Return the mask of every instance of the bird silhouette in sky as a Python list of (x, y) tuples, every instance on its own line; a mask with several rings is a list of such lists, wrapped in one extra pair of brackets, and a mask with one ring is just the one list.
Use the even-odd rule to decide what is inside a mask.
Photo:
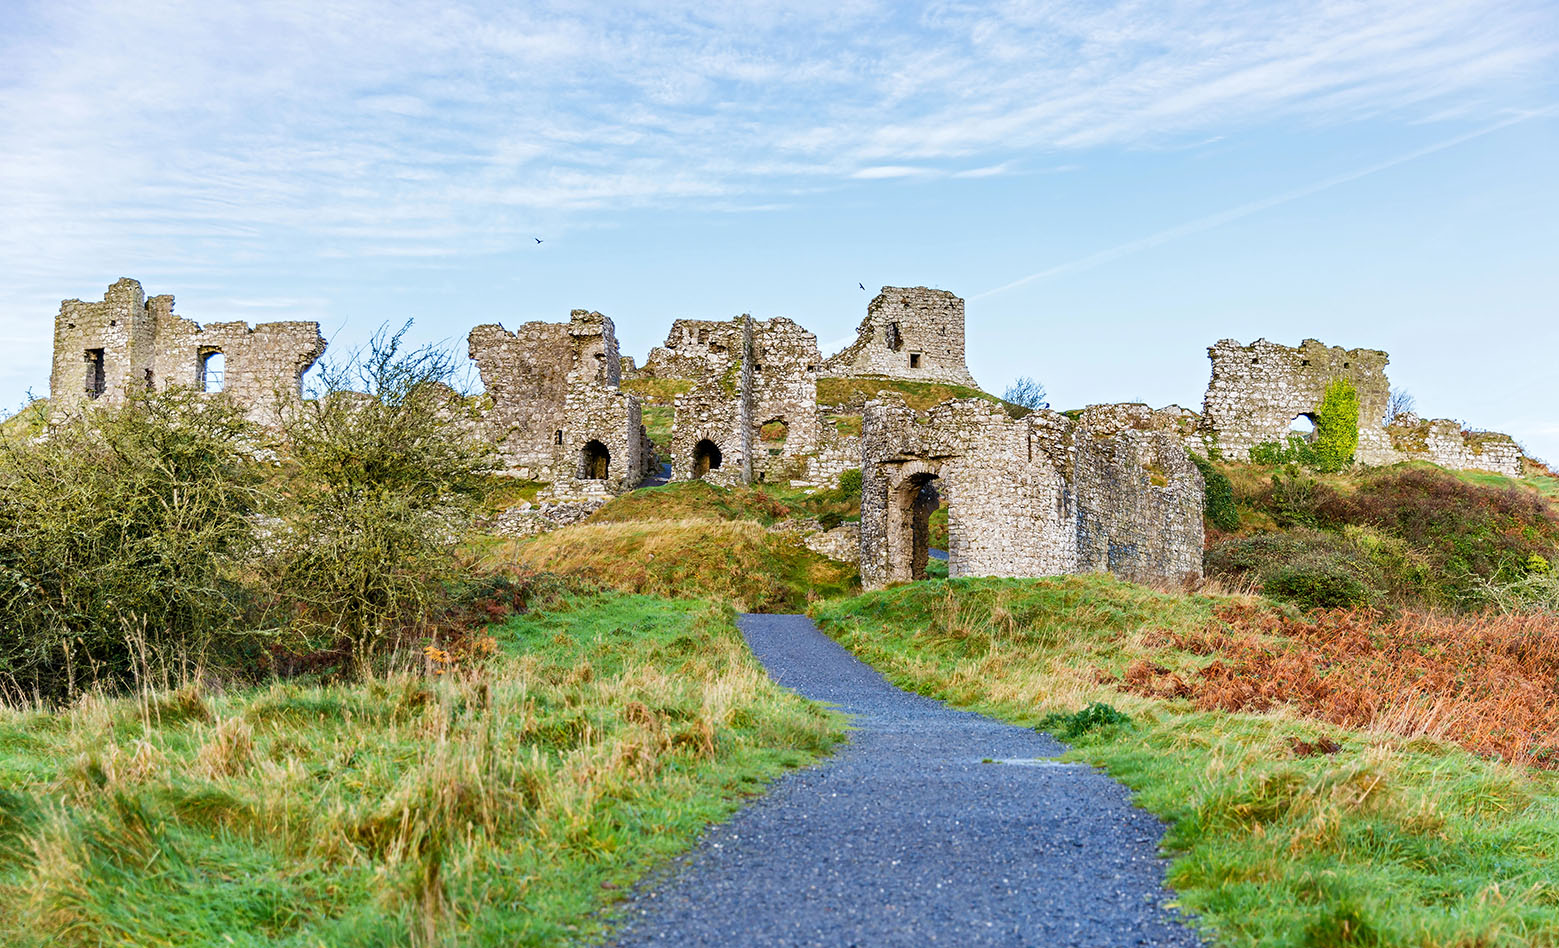
[(538, 245), (544, 242), (541, 238), (533, 238)]
[(863, 283), (858, 283), (858, 285), (863, 292), (867, 288), (865, 288)]

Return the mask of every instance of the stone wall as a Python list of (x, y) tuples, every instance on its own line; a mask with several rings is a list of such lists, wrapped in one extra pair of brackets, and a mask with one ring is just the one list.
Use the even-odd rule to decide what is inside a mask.
[(468, 337), (468, 352), (478, 367), (490, 403), (478, 426), (497, 447), (508, 474), (548, 482), (551, 497), (586, 497), (617, 493), (637, 486), (656, 466), (655, 454), (642, 425), (639, 399), (619, 389), (622, 367), (613, 321), (599, 313), (574, 309), (568, 323), (530, 322), (512, 334), (496, 323), (475, 327)]
[[(672, 437), (672, 476), (676, 481), (704, 477), (716, 483), (745, 483), (770, 480), (787, 481), (798, 475), (818, 446), (820, 430), (815, 388), (820, 358), (815, 336), (785, 317), (759, 321), (745, 315), (724, 323), (678, 319), (665, 345), (654, 349), (641, 374), (694, 379), (693, 388), (675, 398)], [(717, 453), (720, 466), (707, 469), (707, 459)]]
[(1286, 443), (1293, 422), (1303, 415), (1312, 418), (1319, 409), (1328, 383), (1339, 377), (1352, 381), (1358, 393), (1360, 406), (1358, 461), (1370, 464), (1390, 463), (1395, 459), (1383, 426), (1391, 389), (1384, 370), (1389, 358), (1384, 351), (1328, 347), (1313, 339), (1305, 339), (1299, 347), (1289, 347), (1259, 339), (1247, 347), (1226, 339), (1207, 349), (1212, 362), (1212, 378), (1204, 400), (1204, 426), (1225, 459), (1246, 460), (1252, 447), (1269, 442)]
[[(90, 402), (121, 403), (130, 391), (182, 387), (211, 392), (222, 391), (241, 406), (251, 420), (267, 425), (277, 424), (282, 406), (301, 397), (301, 376), (322, 356), (326, 345), (316, 322), (290, 321), (249, 325), (243, 322), (199, 324), (173, 314), (174, 298), (167, 294), (146, 299), (139, 282), (123, 278), (108, 288), (102, 302), (63, 301), (55, 323), (53, 364), (51, 374), (51, 406), (58, 411), (69, 411)], [(221, 371), (211, 357), (221, 355)]]
[(1423, 420), (1413, 413), (1403, 413), (1385, 427), (1391, 445), (1400, 460), (1426, 460), (1446, 468), (1460, 470), (1484, 470), (1519, 478), (1523, 473), (1523, 452), (1510, 435), (1494, 432), (1465, 430), (1458, 422), (1447, 419)]
[(1360, 398), (1358, 462), (1376, 466), (1421, 459), (1452, 469), (1480, 469), (1519, 477), (1522, 469), (1521, 450), (1507, 434), (1464, 430), (1459, 423), (1445, 419), (1424, 421), (1410, 414), (1385, 424), (1391, 385), (1384, 371), (1389, 360), (1385, 351), (1331, 347), (1309, 338), (1296, 349), (1260, 339), (1247, 347), (1226, 339), (1207, 350), (1212, 361), (1212, 379), (1204, 400), (1201, 435), (1206, 451), (1216, 447), (1227, 460), (1247, 460), (1251, 448), (1264, 443), (1286, 444), (1293, 421), (1302, 416), (1314, 418), (1332, 378), (1347, 378), (1354, 383)]
[(965, 399), (942, 403), (919, 417), (896, 398), (869, 402), (863, 420), (863, 492), (861, 530), (861, 576), (866, 589), (921, 576), (925, 565), (924, 519), (936, 503), (925, 491), (935, 489), (948, 504), (949, 576), (1039, 576), (1106, 570), (1136, 581), (1178, 583), (1201, 574), (1203, 479), (1175, 435), (1151, 431), (1096, 432), (1058, 413), (1043, 410), (1016, 421), (987, 400)]
[(949, 292), (921, 287), (886, 287), (869, 303), (867, 316), (859, 326), (857, 342), (823, 362), (822, 375), (830, 377), (883, 376), (900, 379), (939, 382), (978, 387), (968, 369), (965, 357), (965, 301)]

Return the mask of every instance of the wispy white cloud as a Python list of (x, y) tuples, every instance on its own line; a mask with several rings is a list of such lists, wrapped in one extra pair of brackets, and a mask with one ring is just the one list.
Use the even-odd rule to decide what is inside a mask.
[(1246, 0), (1226, 2), (1012, 2), (991, 6), (933, 3), (914, 11), (876, 0), (726, 5), (669, 2), (508, 4), (470, 0), (321, 0), (261, 5), (230, 0), (23, 0), (0, 11), (0, 245), (11, 279), (32, 294), (88, 269), (167, 260), (189, 272), (267, 258), (279, 244), (331, 254), (427, 259), (497, 250), (545, 220), (672, 201), (730, 208), (770, 207), (797, 193), (859, 181), (930, 175), (977, 177), (1014, 172), (1021, 160), (1105, 145), (1166, 147), (1215, 136), (1243, 123), (1287, 117), (1320, 124), (1388, 113), (1402, 122), (1477, 114), (1549, 82), (1559, 34), (1547, 0), (1387, 0), (1278, 6)]

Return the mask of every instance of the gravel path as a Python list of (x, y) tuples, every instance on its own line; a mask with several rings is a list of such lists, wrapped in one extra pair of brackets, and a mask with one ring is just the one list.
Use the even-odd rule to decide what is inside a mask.
[(834, 704), (854, 716), (851, 741), (818, 767), (791, 773), (728, 822), (710, 830), (677, 873), (636, 891), (626, 904), (619, 945), (732, 946), (1024, 945), (1055, 946), (1200, 945), (1195, 935), (1164, 908), (1163, 863), (1155, 851), (1163, 826), (1149, 814), (1132, 806), (1125, 788), (1086, 766), (1036, 762), (1064, 750), (1048, 736), (965, 712), (898, 689), (819, 632), (805, 616), (750, 615), (739, 622), (753, 650), (776, 680), (810, 698)]

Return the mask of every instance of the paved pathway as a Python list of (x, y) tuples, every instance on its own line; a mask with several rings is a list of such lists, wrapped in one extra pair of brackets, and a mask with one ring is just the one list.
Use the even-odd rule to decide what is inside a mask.
[(755, 653), (777, 681), (813, 699), (831, 703), (855, 716), (851, 741), (820, 766), (790, 774), (728, 822), (708, 831), (686, 864), (672, 876), (634, 893), (624, 910), (623, 946), (876, 946), (880, 945), (1193, 946), (1201, 942), (1161, 905), (1168, 897), (1155, 847), (1163, 829), (1155, 818), (1131, 805), (1125, 788), (1086, 766), (1034, 762), (1064, 749), (1048, 737), (901, 691), (822, 634), (805, 617), (752, 615), (739, 623)]

